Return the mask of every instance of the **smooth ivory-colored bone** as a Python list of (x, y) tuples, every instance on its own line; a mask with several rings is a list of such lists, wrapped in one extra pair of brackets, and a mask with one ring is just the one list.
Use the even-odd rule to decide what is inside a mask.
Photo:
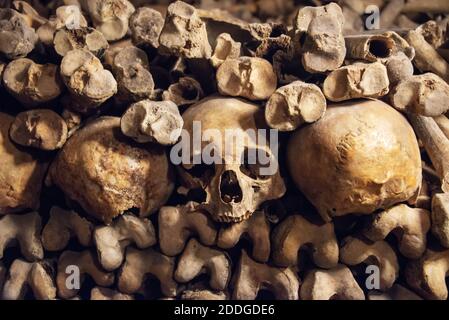
[(408, 118), (414, 129), (417, 135), (421, 140), (431, 160), (433, 165), (439, 176), (441, 181), (441, 189), (445, 192), (449, 192), (449, 141), (437, 124), (433, 118), (412, 114), (408, 114)]
[(394, 23), (396, 19), (402, 11), (403, 8), (406, 1), (404, 0), (392, 0), (388, 2), (387, 2), (381, 12), (380, 21), (380, 27), (385, 29), (391, 27)]
[(442, 79), (438, 76), (432, 73), (424, 73), (426, 74), (412, 76), (401, 81), (394, 87), (389, 97), (392, 104), (398, 110), (430, 117), (436, 117), (443, 114), (449, 110), (449, 85)]
[(430, 212), (424, 209), (418, 208), (412, 208), (404, 204), (400, 204), (396, 206), (374, 215), (372, 220), (363, 233), (369, 239), (373, 241), (378, 241), (383, 240), (392, 232), (398, 240), (399, 244), (399, 251), (408, 258), (415, 259), (420, 258), (426, 249), (426, 243), (427, 233), (430, 229)]
[(254, 300), (257, 296), (260, 290), (268, 290), (272, 292), (276, 299), (285, 300), (297, 300), (299, 295), (299, 281), (294, 271), (289, 268), (278, 268), (256, 262), (251, 259), (243, 249), (242, 254), (233, 278), (234, 289), (232, 299), (241, 300)]
[(445, 0), (421, 1), (423, 0), (407, 0), (405, 5), (402, 11), (405, 13), (420, 13), (424, 12), (429, 13), (449, 13), (449, 3)]
[(434, 194), (432, 201), (431, 207), (432, 211), (431, 215), (432, 221), (432, 231), (433, 235), (437, 238), (444, 247), (449, 248), (449, 194), (444, 193)]
[(252, 252), (251, 254), (252, 258), (259, 262), (267, 262), (269, 258), (271, 249), (270, 240), (270, 224), (264, 212), (255, 212), (250, 218), (241, 222), (229, 224), (229, 225), (222, 226), (219, 232), (217, 240), (217, 246), (221, 248), (228, 249), (235, 247), (242, 237), (248, 237), (252, 244)]
[(216, 240), (217, 232), (213, 222), (206, 213), (194, 209), (190, 204), (179, 207), (162, 207), (159, 211), (159, 217), (158, 221), (159, 225), (159, 244), (162, 252), (169, 256), (175, 256), (182, 252), (187, 241), (192, 235), (197, 235), (202, 244), (212, 246)]
[(358, 284), (349, 268), (344, 265), (340, 264), (333, 268), (328, 270), (318, 269), (313, 269), (308, 272), (301, 286), (300, 293), (300, 299), (305, 300), (365, 300), (365, 296), (363, 291)]
[(36, 212), (32, 212), (27, 214), (15, 215), (10, 214), (5, 216), (0, 219), (0, 259), (3, 258), (4, 251), (11, 241), (16, 240), (19, 244), (22, 255), (29, 261), (36, 261), (41, 259), (45, 256), (40, 238), (41, 224), (41, 216)]
[(414, 72), (414, 67), (412, 62), (410, 58), (403, 52), (398, 52), (387, 59), (383, 62), (387, 69), (388, 76), (391, 87), (396, 84), (400, 81), (405, 80), (413, 76)]
[(315, 224), (310, 222), (300, 215), (296, 214), (288, 217), (274, 229), (272, 237), (272, 257), (275, 265), (285, 267), (298, 265), (299, 255), (299, 250), (304, 246), (310, 246), (314, 263), (318, 266), (324, 268), (331, 268), (336, 266), (338, 262), (338, 256), (339, 252), (338, 245), (334, 231), (334, 227), (332, 223)]
[(233, 59), (240, 57), (241, 49), (241, 43), (234, 41), (229, 33), (223, 33), (218, 36), (216, 40), (216, 44), (211, 58), (211, 62), (214, 67), (217, 68), (228, 58)]
[(80, 288), (70, 285), (74, 279), (69, 279), (69, 276), (75, 274), (75, 272), (79, 272), (80, 279), (79, 279), (81, 287), (86, 274), (91, 276), (97, 285), (108, 287), (114, 283), (114, 273), (108, 273), (103, 270), (96, 259), (95, 255), (91, 250), (86, 250), (81, 252), (69, 251), (64, 251), (60, 256), (58, 262), (58, 268), (56, 280), (58, 291), (58, 296), (64, 299), (74, 298), (77, 295)]
[(144, 249), (154, 245), (157, 241), (156, 236), (156, 232), (150, 220), (143, 218), (136, 217), (131, 214), (124, 214), (116, 219), (108, 226), (101, 226), (96, 228), (93, 234), (93, 238), (97, 247), (98, 259), (105, 270), (111, 271), (117, 269), (122, 264), (126, 248), (130, 245), (133, 244), (140, 249)]
[(16, 259), (12, 264), (9, 270), (7, 280), (5, 281), (1, 296), (2, 300), (23, 300), (29, 286), (36, 300), (54, 300), (56, 297), (56, 289), (50, 265), (48, 265), (45, 261), (32, 263), (24, 261), (20, 259)]
[(164, 255), (151, 248), (143, 250), (138, 250), (131, 247), (127, 250), (125, 262), (119, 273), (118, 280), (118, 290), (129, 295), (136, 292), (143, 286), (146, 275), (150, 274), (154, 276), (160, 281), (162, 293), (167, 297), (174, 297), (177, 293), (177, 283), (173, 280), (173, 276), (175, 265), (175, 259)]
[(326, 109), (326, 99), (318, 86), (300, 81), (295, 81), (287, 85), (279, 88), (270, 97), (265, 107), (265, 119), (270, 127), (283, 131), (293, 131), (303, 124), (315, 122), (323, 116)]
[(231, 266), (229, 258), (225, 252), (201, 245), (198, 241), (192, 238), (188, 243), (183, 253), (179, 259), (174, 275), (175, 280), (181, 283), (186, 283), (192, 280), (199, 275), (203, 273), (208, 273), (210, 277), (209, 285), (212, 289), (221, 291), (226, 289), (231, 276)]
[(363, 263), (375, 264), (379, 269), (379, 274), (380, 278), (379, 280), (380, 290), (385, 291), (392, 287), (399, 274), (399, 266), (396, 254), (389, 244), (384, 241), (378, 241), (373, 243), (369, 243), (363, 240), (349, 236), (343, 240), (340, 250), (340, 261), (349, 266), (354, 266)]
[(351, 65), (342, 67), (331, 72), (326, 78), (323, 85), (323, 92), (327, 99), (336, 102), (359, 98), (378, 98), (386, 95), (389, 91), (389, 79), (386, 66), (379, 62), (375, 62), (373, 63), (355, 63)]
[(73, 211), (65, 210), (55, 206), (50, 209), (50, 217), (42, 232), (42, 241), (45, 249), (51, 251), (59, 251), (65, 248), (68, 244), (70, 238), (75, 237), (82, 246), (90, 246), (92, 243), (92, 233), (94, 228), (93, 224)]

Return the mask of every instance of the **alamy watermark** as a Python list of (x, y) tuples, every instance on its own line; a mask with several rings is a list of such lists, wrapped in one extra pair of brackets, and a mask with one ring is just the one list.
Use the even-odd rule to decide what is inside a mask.
[(179, 142), (172, 147), (170, 154), (170, 159), (172, 163), (176, 165), (183, 164), (195, 165), (200, 164), (212, 165), (213, 164), (247, 164), (258, 165), (259, 174), (266, 176), (277, 174), (278, 168), (278, 149), (279, 145), (278, 136), (278, 130), (274, 129), (226, 129), (222, 130), (216, 129), (208, 129), (202, 130), (202, 126), (201, 121), (193, 121), (191, 135), (187, 130), (183, 129), (180, 134), (181, 138)]

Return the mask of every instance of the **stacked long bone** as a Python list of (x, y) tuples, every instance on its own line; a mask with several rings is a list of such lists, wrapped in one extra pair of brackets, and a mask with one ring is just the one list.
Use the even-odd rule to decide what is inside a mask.
[[(37, 1), (4, 1), (0, 13), (1, 91), (0, 111), (0, 298), (5, 299), (255, 299), (265, 296), (283, 299), (448, 299), (445, 277), (449, 269), (449, 121), (446, 115), (449, 108), (447, 15), (449, 9), (446, 1), (352, 1), (295, 7), (292, 1), (262, 1), (225, 5), (232, 14), (211, 8), (207, 0), (193, 6), (179, 1), (171, 4), (147, 5), (121, 0), (51, 1), (45, 5)], [(213, 145), (213, 153), (221, 163), (192, 163), (193, 146), (178, 148), (195, 134), (195, 123), (201, 123), (201, 152)], [(272, 128), (279, 132), (279, 150), (248, 135), (247, 131)], [(379, 29), (365, 30), (365, 8), (374, 4), (381, 9)], [(221, 139), (227, 128), (243, 134), (240, 145), (229, 153)], [(266, 174), (267, 164), (247, 159), (254, 149), (271, 158), (273, 167)], [(71, 285), (75, 270), (80, 272), (80, 288)], [(173, 164), (176, 155), (186, 161)]]

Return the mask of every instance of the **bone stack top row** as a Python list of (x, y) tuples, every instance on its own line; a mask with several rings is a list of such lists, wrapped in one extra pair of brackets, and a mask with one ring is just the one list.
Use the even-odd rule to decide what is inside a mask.
[[(0, 13), (0, 291), (1, 299), (24, 299), (27, 291), (36, 299), (257, 299), (266, 289), (279, 299), (447, 299), (446, 274), (449, 269), (449, 68), (448, 1), (428, 2), (411, 0), (315, 1), (315, 7), (293, 1), (265, 1), (193, 2), (104, 0), (76, 1), (4, 1)], [(82, 281), (83, 291), (66, 286), (72, 265), (94, 282)], [(375, 266), (378, 271), (374, 286), (367, 286), (365, 269)], [(238, 142), (229, 150), (225, 136), (230, 130)], [(158, 278), (160, 285), (146, 283), (148, 276)]]

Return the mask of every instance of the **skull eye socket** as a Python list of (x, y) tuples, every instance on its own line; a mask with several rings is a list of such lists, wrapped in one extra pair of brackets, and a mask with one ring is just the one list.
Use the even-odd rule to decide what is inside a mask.
[(269, 176), (261, 174), (261, 168), (269, 168), (270, 164), (270, 156), (268, 152), (264, 150), (260, 149), (252, 148), (246, 148), (242, 154), (240, 169), (241, 172), (246, 175), (253, 179), (264, 179), (264, 180), (269, 178)]

